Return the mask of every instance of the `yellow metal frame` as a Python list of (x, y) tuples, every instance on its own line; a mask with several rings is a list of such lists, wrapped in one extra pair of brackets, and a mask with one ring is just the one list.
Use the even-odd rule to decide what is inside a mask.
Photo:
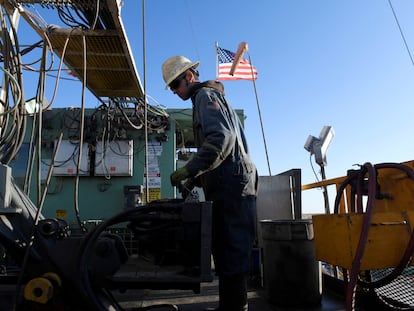
[[(365, 248), (360, 267), (361, 270), (382, 269), (387, 268), (396, 267), (400, 261), (408, 244), (414, 223), (414, 211), (407, 212), (382, 212), (373, 214), (368, 236), (368, 241)], [(360, 237), (364, 214), (337, 214), (333, 215), (319, 215), (313, 216), (313, 225), (315, 236), (315, 242), (316, 259), (344, 268), (351, 269)], [(414, 265), (413, 259), (410, 265)]]
[[(375, 198), (374, 208), (367, 241), (361, 263), (360, 269), (365, 270), (391, 268), (396, 266), (400, 261), (407, 247), (414, 225), (414, 182), (403, 171), (394, 168), (378, 170), (377, 178), (381, 194), (385, 197), (381, 199)], [(350, 269), (356, 253), (356, 249), (360, 238), (362, 226), (365, 214), (350, 213), (351, 199), (349, 186), (344, 191), (340, 202), (338, 214), (328, 215), (312, 215), (315, 238), (315, 248), (317, 260), (323, 261), (334, 265)], [(302, 186), (302, 191), (322, 186), (333, 185), (338, 189), (347, 177), (341, 177), (314, 184)], [(402, 164), (414, 169), (414, 160)], [(409, 263), (414, 266), (414, 259)]]

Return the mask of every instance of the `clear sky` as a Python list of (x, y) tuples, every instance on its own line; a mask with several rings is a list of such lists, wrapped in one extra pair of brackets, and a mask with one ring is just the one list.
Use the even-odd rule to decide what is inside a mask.
[[(183, 55), (194, 61), (199, 60), (201, 80), (215, 79), (215, 41), (220, 47), (236, 52), (239, 42), (248, 42), (250, 57), (259, 74), (256, 84), (272, 175), (296, 168), (302, 169), (302, 184), (316, 182), (311, 163), (319, 174), (319, 167), (303, 147), (308, 135), (318, 136), (323, 126), (329, 125), (334, 128), (335, 136), (328, 150), (326, 172), (327, 178), (345, 176), (347, 170), (355, 168), (354, 164), (410, 161), (414, 159), (413, 135), (414, 131), (414, 68), (388, 0), (220, 0), (199, 1), (193, 0), (145, 0), (146, 71), (144, 75), (142, 4), (141, 0), (125, 0), (121, 14), (142, 83), (146, 84), (148, 95), (167, 108), (190, 108), (192, 103), (182, 101), (164, 88), (161, 72), (161, 63), (170, 56)], [(247, 117), (245, 125), (251, 153), (261, 175), (269, 175), (253, 83), (249, 81), (224, 81), (227, 97), (235, 109), (243, 109)], [(414, 0), (391, 0), (409, 49), (414, 55)], [(80, 98), (79, 83), (61, 81), (55, 107), (80, 106)], [(303, 212), (323, 212), (322, 192), (316, 189), (318, 201), (307, 201), (304, 195)], [(87, 107), (96, 107), (97, 101), (90, 97)], [(48, 23), (51, 15), (57, 12), (49, 9), (45, 19)], [(26, 43), (34, 43), (31, 36)]]

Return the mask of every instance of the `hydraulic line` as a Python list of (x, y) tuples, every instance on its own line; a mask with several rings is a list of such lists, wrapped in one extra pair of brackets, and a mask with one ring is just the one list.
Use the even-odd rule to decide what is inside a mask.
[[(96, 309), (100, 311), (106, 311), (106, 308), (98, 298), (96, 291), (92, 288), (88, 270), (88, 263), (94, 245), (101, 234), (110, 226), (124, 222), (149, 220), (166, 219), (165, 213), (177, 211), (177, 208), (173, 205), (169, 206), (159, 205), (156, 203), (151, 203), (138, 209), (129, 209), (109, 219), (95, 228), (93, 231), (89, 232), (87, 237), (85, 238), (82, 246), (81, 246), (79, 259), (80, 275), (84, 287), (83, 289), (86, 296)], [(177, 220), (175, 216), (171, 215), (171, 220)], [(139, 309), (142, 310), (150, 310), (148, 309)]]
[[(359, 280), (358, 283), (362, 286), (369, 288), (376, 288), (381, 287), (389, 283), (398, 277), (403, 271), (406, 267), (410, 261), (414, 253), (414, 229), (410, 237), (407, 247), (400, 261), (396, 267), (387, 275), (385, 277), (374, 282), (366, 282)], [(410, 179), (414, 181), (414, 171), (408, 167), (404, 165), (391, 163), (386, 163), (382, 164), (379, 164), (375, 166), (377, 169), (386, 168), (394, 168), (402, 170), (406, 173)]]
[[(369, 227), (371, 222), (373, 211), (376, 186), (375, 179), (376, 181), (376, 172), (374, 168), (370, 163), (366, 163), (361, 170), (360, 177), (360, 181), (367, 172), (369, 177), (368, 182), (368, 198), (366, 211), (365, 213), (362, 227), (359, 241), (357, 247), (356, 253), (353, 261), (349, 278), (349, 283), (346, 290), (346, 304), (347, 310), (354, 310), (354, 302), (356, 285), (360, 269), (361, 261), (365, 248), (368, 238)], [(360, 188), (361, 183), (357, 184)]]

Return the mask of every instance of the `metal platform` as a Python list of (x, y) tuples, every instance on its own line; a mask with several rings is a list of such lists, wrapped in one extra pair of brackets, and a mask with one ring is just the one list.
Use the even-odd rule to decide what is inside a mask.
[[(127, 97), (138, 98), (143, 98), (143, 90), (129, 43), (121, 18), (119, 1), (113, 0), (104, 0), (102, 6), (106, 17), (111, 28), (103, 29), (62, 28), (51, 24), (47, 27), (41, 27), (22, 9), (20, 13), (39, 35), (52, 45), (53, 51), (62, 58), (65, 64), (80, 81), (86, 80), (86, 86), (96, 97), (123, 98)], [(34, 1), (53, 8), (55, 1)], [(67, 1), (64, 5), (88, 5), (77, 1)], [(17, 1), (24, 4), (31, 1)]]
[[(161, 291), (131, 291), (121, 294), (116, 292), (115, 294), (121, 306), (127, 310), (129, 309), (146, 307), (164, 304), (165, 305), (171, 304), (177, 306), (179, 311), (203, 311), (205, 308), (218, 306), (218, 283), (215, 279), (212, 283), (203, 283), (200, 294), (195, 294), (191, 291), (179, 291), (175, 290)], [(327, 291), (323, 296), (320, 306), (296, 308), (278, 306), (268, 302), (266, 298), (266, 294), (263, 288), (249, 285), (248, 295), (249, 311), (315, 311), (334, 311), (345, 310), (345, 304), (343, 298)], [(154, 308), (154, 310), (172, 310), (165, 308)]]

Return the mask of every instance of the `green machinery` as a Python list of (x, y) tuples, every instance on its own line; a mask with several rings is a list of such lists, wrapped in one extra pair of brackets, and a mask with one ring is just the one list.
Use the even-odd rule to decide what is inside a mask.
[[(175, 156), (176, 148), (175, 125), (166, 112), (151, 120), (152, 124), (146, 141), (143, 128), (133, 126), (139, 117), (134, 109), (110, 109), (105, 105), (97, 109), (84, 109), (83, 142), (80, 146), (81, 108), (63, 108), (48, 110), (43, 113), (40, 170), (38, 174), (38, 158), (30, 159), (30, 155), (36, 152), (36, 146), (30, 147), (30, 123), (27, 128), (25, 141), (17, 157), (11, 164), (15, 180), (22, 188), (26, 188), (33, 202), (39, 202), (42, 191), (48, 186), (41, 212), (48, 218), (53, 217), (65, 219), (70, 224), (76, 223), (76, 207), (77, 205), (81, 221), (92, 222), (104, 220), (120, 212), (127, 207), (136, 207), (145, 202), (147, 188), (149, 192), (149, 201), (175, 197), (175, 192), (169, 181), (169, 176), (175, 167)], [(53, 164), (53, 169), (48, 183), (48, 172)], [(41, 181), (40, 192), (37, 186), (39, 177)], [(31, 177), (27, 178), (27, 172), (31, 172)], [(148, 172), (148, 185), (146, 179), (146, 172)], [(148, 162), (148, 171), (144, 168)], [(63, 137), (59, 143), (59, 135)], [(32, 116), (28, 121), (34, 121)], [(179, 114), (185, 118), (186, 114)]]

